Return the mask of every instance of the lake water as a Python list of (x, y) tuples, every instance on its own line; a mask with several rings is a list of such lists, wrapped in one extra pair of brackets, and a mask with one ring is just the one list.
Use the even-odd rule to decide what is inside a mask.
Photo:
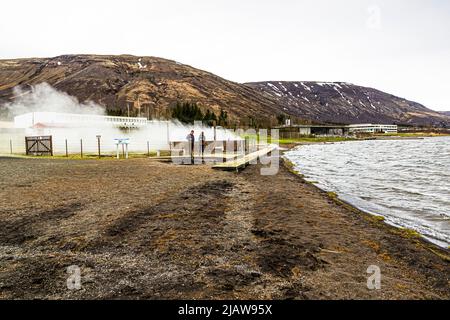
[(305, 175), (306, 180), (313, 181), (319, 188), (337, 193), (340, 198), (367, 212), (385, 217), (387, 223), (416, 230), (429, 240), (441, 246), (450, 247), (450, 137), (437, 137), (420, 140), (386, 140), (355, 141), (329, 144), (321, 144), (301, 146), (284, 154), (295, 166), (298, 171)]

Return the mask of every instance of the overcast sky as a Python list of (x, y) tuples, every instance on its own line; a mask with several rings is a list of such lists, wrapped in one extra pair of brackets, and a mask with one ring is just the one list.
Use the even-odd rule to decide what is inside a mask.
[(450, 0), (241, 0), (126, 0), (79, 0), (75, 1), (25, 0), (4, 0), (2, 4), (0, 23), (0, 58), (43, 57), (80, 53), (107, 54), (129, 54), (168, 58), (212, 72), (227, 79), (239, 82), (277, 80), (343, 81), (373, 87), (422, 103), (435, 110), (450, 110)]

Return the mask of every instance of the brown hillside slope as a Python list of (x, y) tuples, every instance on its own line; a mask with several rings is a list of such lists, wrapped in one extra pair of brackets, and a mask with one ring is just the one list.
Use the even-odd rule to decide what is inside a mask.
[(218, 114), (222, 108), (228, 112), (231, 123), (248, 124), (252, 118), (263, 124), (277, 124), (277, 115), (284, 114), (295, 118), (319, 122), (357, 123), (368, 122), (450, 126), (450, 117), (441, 113), (435, 112), (419, 104), (374, 89), (343, 83), (295, 82), (263, 82), (243, 84), (232, 82), (210, 73), (173, 61), (155, 57), (80, 55), (65, 55), (52, 58), (37, 58), (6, 60), (0, 60), (0, 105), (14, 100), (14, 88), (18, 86), (24, 88), (44, 82), (48, 83), (58, 89), (76, 97), (81, 101), (92, 100), (110, 110), (120, 110), (124, 115), (128, 105), (133, 115), (149, 116), (153, 118), (170, 117), (171, 113), (170, 107), (177, 102), (197, 102), (203, 110), (210, 109)]
[(199, 103), (204, 109), (209, 108), (218, 114), (221, 108), (228, 111), (230, 118), (235, 120), (257, 115), (261, 118), (270, 118), (278, 113), (277, 101), (265, 97), (252, 88), (247, 86), (228, 81), (210, 73), (200, 70), (169, 60), (152, 57), (138, 57), (127, 55), (117, 56), (77, 55), (68, 55), (45, 59), (32, 59), (0, 60), (0, 103), (9, 102), (14, 99), (13, 88), (17, 86), (26, 86), (46, 82), (58, 89), (76, 97), (81, 101), (91, 100), (110, 109), (117, 109), (126, 110), (128, 103), (136, 116), (139, 104), (143, 115), (150, 114), (151, 117), (164, 117), (170, 115), (169, 107), (178, 101), (194, 101)]

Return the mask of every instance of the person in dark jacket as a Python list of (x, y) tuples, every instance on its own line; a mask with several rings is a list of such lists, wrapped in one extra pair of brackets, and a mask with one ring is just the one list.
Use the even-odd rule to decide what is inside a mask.
[(191, 158), (191, 164), (194, 164), (194, 149), (195, 141), (194, 130), (191, 130), (190, 134), (188, 134), (186, 138), (188, 142), (189, 154)]
[(203, 157), (206, 144), (206, 137), (203, 131), (202, 131), (200, 135), (199, 136), (200, 152), (201, 156)]

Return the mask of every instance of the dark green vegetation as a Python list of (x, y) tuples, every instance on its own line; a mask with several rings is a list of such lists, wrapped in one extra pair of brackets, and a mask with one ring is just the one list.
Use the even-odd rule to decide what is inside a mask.
[(220, 111), (219, 116), (215, 116), (217, 115), (208, 108), (204, 114), (201, 109), (197, 103), (193, 103), (185, 102), (183, 103), (177, 102), (175, 106), (172, 111), (172, 118), (178, 120), (183, 123), (187, 123), (191, 124), (195, 121), (201, 121), (206, 124), (211, 125), (216, 124), (222, 126), (228, 126), (228, 113), (222, 109)]

